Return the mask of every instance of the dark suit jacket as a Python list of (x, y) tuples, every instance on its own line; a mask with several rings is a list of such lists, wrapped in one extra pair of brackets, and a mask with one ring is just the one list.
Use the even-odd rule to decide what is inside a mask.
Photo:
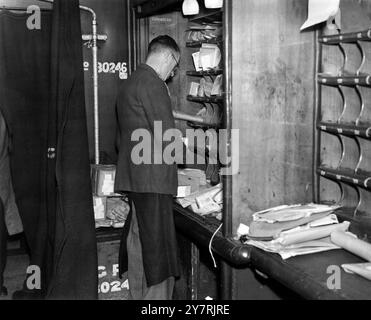
[[(170, 142), (164, 142), (160, 145), (160, 140), (154, 136), (154, 121), (161, 121), (162, 125), (162, 133), (169, 129), (174, 129), (175, 125), (169, 93), (165, 83), (161, 80), (157, 74), (150, 66), (144, 64), (139, 66), (135, 72), (131, 75), (130, 79), (121, 86), (117, 100), (117, 112), (119, 124), (120, 136), (120, 145), (115, 184), (115, 192), (122, 192), (155, 193), (176, 195), (177, 191), (177, 164), (166, 164), (162, 159), (161, 164), (154, 164), (154, 157), (162, 157), (162, 152)], [(148, 132), (151, 144), (145, 146), (144, 152), (148, 152), (150, 159), (150, 163), (144, 164), (135, 164), (132, 160), (131, 154), (143, 146), (142, 138), (138, 141), (132, 141), (132, 134), (138, 129), (144, 129)], [(154, 148), (154, 139), (157, 144), (158, 148)]]

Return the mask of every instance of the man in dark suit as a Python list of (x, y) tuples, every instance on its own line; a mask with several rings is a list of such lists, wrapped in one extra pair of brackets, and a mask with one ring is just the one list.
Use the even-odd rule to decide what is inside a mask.
[[(175, 41), (169, 36), (159, 36), (150, 43), (146, 63), (139, 66), (129, 79), (120, 89), (117, 101), (117, 110), (120, 134), (120, 142), (115, 185), (115, 191), (127, 193), (132, 209), (124, 229), (120, 251), (120, 274), (128, 271), (130, 294), (129, 299), (167, 300), (172, 298), (175, 279), (179, 274), (179, 269), (177, 257), (176, 235), (173, 217), (173, 197), (177, 192), (177, 165), (165, 163), (162, 157), (163, 151), (168, 144), (162, 141), (162, 133), (175, 127), (168, 87), (165, 82), (173, 76), (180, 59), (180, 50)], [(138, 146), (139, 137), (143, 138), (142, 144), (143, 153), (147, 155), (146, 159), (138, 159), (135, 151)], [(155, 133), (161, 127), (160, 135)], [(149, 136), (150, 140), (144, 141)]]

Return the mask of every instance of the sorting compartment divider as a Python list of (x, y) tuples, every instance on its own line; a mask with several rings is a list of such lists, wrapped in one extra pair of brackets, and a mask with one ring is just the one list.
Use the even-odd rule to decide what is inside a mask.
[(323, 166), (320, 166), (317, 171), (321, 176), (332, 180), (341, 182), (355, 186), (364, 188), (371, 191), (371, 173), (363, 172), (358, 171), (356, 172), (352, 169), (343, 168), (339, 169), (328, 168)]
[(215, 76), (223, 74), (223, 70), (219, 69), (212, 69), (214, 70), (204, 71), (187, 71), (186, 74), (190, 76)]
[[(366, 54), (369, 52), (364, 48), (365, 41), (371, 41), (371, 29), (362, 31), (332, 35), (318, 36), (318, 67), (316, 80), (318, 84), (317, 91), (318, 96), (316, 108), (317, 119), (315, 127), (317, 131), (315, 142), (316, 155), (315, 184), (315, 194), (318, 201), (326, 201), (325, 196), (332, 193), (327, 190), (328, 186), (321, 189), (322, 178), (336, 182), (340, 186), (341, 198), (338, 204), (347, 203), (356, 203), (356, 208), (347, 208), (346, 212), (353, 212), (353, 218), (360, 215), (365, 215), (370, 219), (371, 211), (366, 205), (360, 213), (361, 205), (371, 201), (371, 160), (367, 154), (371, 137), (371, 124), (369, 120), (364, 121), (363, 117), (369, 104), (362, 90), (371, 90), (371, 70), (362, 71), (368, 62)], [(343, 64), (335, 75), (322, 72), (328, 62), (324, 57), (324, 50), (328, 51), (327, 58), (333, 57), (333, 49), (330, 50), (330, 46), (339, 46), (339, 52), (343, 58)], [(320, 135), (335, 135), (340, 141), (341, 157), (338, 165), (334, 165), (338, 158), (339, 154), (335, 155), (329, 145), (325, 145), (327, 140)], [(342, 97), (342, 112), (340, 116), (328, 112), (336, 99), (336, 93)], [(353, 88), (359, 97), (359, 106), (354, 103), (347, 103), (346, 98), (353, 93), (344, 87)], [(353, 62), (354, 68), (352, 72), (346, 71), (345, 64), (349, 61)], [(350, 196), (345, 190), (345, 185), (350, 186), (357, 191)], [(325, 86), (337, 87), (337, 91), (325, 91), (321, 89)], [(322, 106), (322, 100), (328, 100), (333, 103), (327, 102)], [(326, 109), (326, 120), (322, 119), (324, 113)], [(351, 148), (346, 147), (346, 143), (351, 144)], [(353, 161), (344, 161), (349, 158)], [(327, 163), (333, 163), (329, 167)], [(355, 150), (360, 151), (357, 155)], [(344, 117), (345, 113), (349, 117)], [(358, 59), (360, 53), (361, 59)]]
[(186, 42), (186, 47), (195, 48), (201, 47), (203, 43), (214, 44), (221, 45), (223, 41), (223, 39), (221, 38), (217, 38), (213, 39), (207, 40), (194, 41), (190, 41)]
[(204, 97), (200, 97), (188, 95), (187, 98), (188, 101), (203, 103), (223, 103), (223, 96)]
[(333, 86), (337, 86), (341, 85), (344, 86), (357, 86), (355, 85), (371, 87), (371, 77), (370, 75), (348, 76), (331, 76), (322, 74), (318, 74), (317, 78), (320, 84)]
[(368, 139), (371, 139), (371, 125), (369, 126), (355, 126), (357, 125), (343, 123), (341, 124), (325, 122), (322, 122), (317, 125), (317, 129), (318, 129), (322, 131), (334, 134), (339, 134), (347, 136), (356, 137), (360, 137)]
[(319, 42), (323, 44), (334, 45), (336, 45), (344, 43), (356, 43), (359, 41), (371, 41), (371, 29), (363, 31), (348, 33), (326, 36), (319, 37)]

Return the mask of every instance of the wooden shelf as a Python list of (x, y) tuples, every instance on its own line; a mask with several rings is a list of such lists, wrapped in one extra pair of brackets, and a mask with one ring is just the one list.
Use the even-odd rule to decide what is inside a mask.
[(197, 123), (189, 121), (187, 122), (188, 126), (189, 126), (194, 129), (200, 129), (204, 130), (213, 129), (217, 129), (221, 126), (220, 125), (214, 124), (201, 123)]
[(190, 41), (186, 42), (186, 46), (188, 47), (195, 48), (201, 47), (203, 43), (210, 44), (214, 44), (221, 45), (223, 43), (223, 39), (221, 38), (215, 38), (217, 39), (204, 40), (194, 41)]
[(186, 74), (190, 76), (215, 76), (223, 74), (223, 70), (219, 69), (218, 70), (202, 71), (187, 71)]
[(339, 134), (347, 136), (358, 137), (369, 139), (371, 138), (371, 125), (367, 126), (366, 125), (362, 126), (357, 126), (353, 124), (341, 124), (325, 122), (320, 122), (317, 126), (318, 129), (329, 133)]
[(324, 85), (333, 86), (358, 86), (356, 85), (371, 87), (371, 76), (369, 75), (364, 75), (356, 76), (358, 75), (350, 76), (333, 76), (325, 74), (318, 74), (317, 80), (320, 84)]
[(218, 23), (218, 24), (222, 23), (223, 17), (223, 10), (221, 9), (210, 10), (212, 9), (205, 11), (205, 13), (203, 13), (189, 19), (190, 22), (203, 24), (214, 24)]
[(334, 45), (342, 43), (355, 43), (359, 41), (371, 41), (371, 29), (363, 31), (350, 33), (348, 33), (335, 35), (323, 36), (319, 37), (319, 42), (323, 44)]
[(187, 100), (192, 102), (207, 103), (219, 103), (223, 102), (224, 99), (223, 96), (207, 97), (197, 97), (189, 95), (187, 96)]
[(338, 169), (330, 168), (323, 166), (321, 166), (316, 170), (319, 175), (328, 179), (364, 188), (364, 189), (371, 190), (371, 173), (360, 171), (356, 173), (353, 170), (345, 168)]

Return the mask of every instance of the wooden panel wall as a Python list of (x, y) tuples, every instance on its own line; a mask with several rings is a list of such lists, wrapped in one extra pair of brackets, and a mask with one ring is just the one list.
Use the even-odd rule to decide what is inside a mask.
[(234, 231), (242, 219), (250, 218), (250, 213), (277, 205), (312, 201), (313, 108), (314, 98), (314, 65), (315, 58), (314, 33), (310, 31), (300, 33), (299, 29), (307, 17), (307, 0), (302, 0), (233, 0), (233, 67), (233, 87), (232, 98), (233, 128), (240, 129), (240, 167), (239, 174), (233, 177), (233, 213)]

